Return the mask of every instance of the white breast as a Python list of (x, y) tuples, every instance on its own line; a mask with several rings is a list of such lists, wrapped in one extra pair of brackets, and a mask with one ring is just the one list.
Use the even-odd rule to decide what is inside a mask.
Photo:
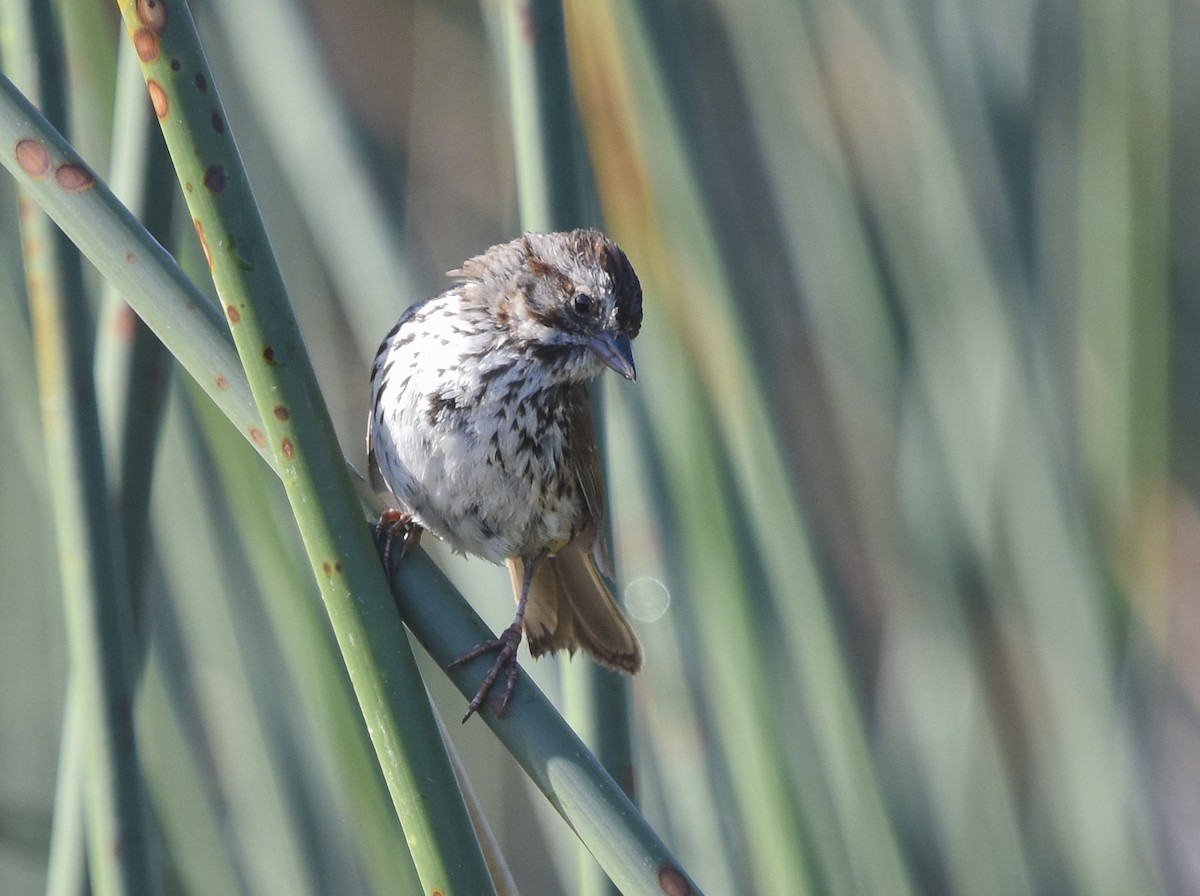
[[(512, 356), (495, 350), (505, 341), (504, 331), (469, 318), (457, 293), (448, 293), (420, 306), (387, 343), (376, 364), (387, 376), (375, 377), (371, 438), (377, 465), (391, 492), (421, 525), (459, 550), (502, 562), (506, 557), (529, 555), (550, 546), (554, 551), (572, 535), (581, 510), (572, 478), (562, 502), (546, 500), (558, 493), (566, 433), (562, 424), (538, 425), (531, 400), (536, 387), (507, 375), (487, 378), (486, 371), (504, 365)], [(530, 457), (528, 439), (536, 438), (538, 451)]]

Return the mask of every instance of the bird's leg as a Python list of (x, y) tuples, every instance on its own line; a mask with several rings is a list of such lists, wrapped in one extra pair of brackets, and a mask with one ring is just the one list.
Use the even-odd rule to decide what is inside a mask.
[(496, 659), (486, 675), (479, 689), (470, 702), (462, 721), (464, 723), (480, 708), (501, 672), (507, 667), (506, 688), (497, 714), (501, 719), (507, 715), (508, 705), (515, 689), (518, 670), (517, 656), (522, 634), (529, 590), (535, 570), (546, 554), (542, 554), (531, 560), (524, 562), (521, 589), (518, 597), (516, 614), (513, 623), (497, 637), (480, 643), (452, 662), (448, 668), (452, 669), (490, 652), (498, 652)]
[(377, 543), (380, 548), (385, 571), (389, 577), (394, 573), (391, 556), (394, 543), (398, 536), (401, 541), (399, 555), (396, 559), (397, 564), (402, 561), (407, 552), (419, 542), (422, 529), (414, 520), (411, 514), (394, 509), (387, 509), (381, 513), (374, 530)]

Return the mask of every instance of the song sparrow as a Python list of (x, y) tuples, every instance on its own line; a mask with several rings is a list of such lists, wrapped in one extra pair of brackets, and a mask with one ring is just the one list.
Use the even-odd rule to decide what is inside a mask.
[(598, 573), (613, 575), (603, 530), (604, 487), (587, 384), (607, 366), (632, 381), (636, 375), (631, 344), (642, 322), (641, 285), (625, 254), (601, 233), (587, 229), (561, 233), (532, 233), (493, 247), (448, 274), (457, 281), (451, 288), (408, 309), (384, 339), (372, 370), (372, 408), (368, 431), (369, 469), (374, 489), (391, 494), (400, 510), (381, 518), (380, 527), (404, 534), (403, 551), (425, 528), (460, 551), (509, 566), (517, 602), (516, 619), (499, 637), (480, 643), (451, 666), (494, 652), (498, 653), (462, 721), (478, 710), (502, 670), (509, 674), (499, 714), (504, 716), (516, 682), (517, 652), (524, 628), (532, 655), (580, 647), (606, 667), (632, 673), (642, 666), (642, 649), (633, 629)]

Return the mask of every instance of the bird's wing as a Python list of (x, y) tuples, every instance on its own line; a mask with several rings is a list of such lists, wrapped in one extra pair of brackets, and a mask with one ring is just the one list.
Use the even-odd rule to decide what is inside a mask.
[(580, 386), (577, 400), (572, 401), (569, 420), (569, 456), (582, 493), (588, 517), (595, 533), (591, 553), (601, 573), (612, 579), (613, 568), (604, 526), (605, 512), (605, 484), (590, 397), (585, 387)]
[(372, 433), (373, 427), (369, 425), (367, 435), (367, 452), (368, 478), (372, 488), (377, 494), (385, 494), (390, 492), (379, 468), (372, 443)]

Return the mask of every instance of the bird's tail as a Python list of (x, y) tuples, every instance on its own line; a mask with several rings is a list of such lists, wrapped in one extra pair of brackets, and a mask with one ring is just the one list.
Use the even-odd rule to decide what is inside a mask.
[[(555, 555), (544, 559), (535, 571), (529, 590), (525, 619), (525, 629), (531, 653), (535, 657), (562, 649), (572, 652), (580, 646), (597, 661), (608, 668), (634, 674), (642, 666), (643, 654), (640, 643), (629, 621), (600, 576), (591, 553), (583, 549), (577, 540)], [(524, 566), (520, 559), (509, 559), (508, 564), (515, 592), (519, 594)]]

